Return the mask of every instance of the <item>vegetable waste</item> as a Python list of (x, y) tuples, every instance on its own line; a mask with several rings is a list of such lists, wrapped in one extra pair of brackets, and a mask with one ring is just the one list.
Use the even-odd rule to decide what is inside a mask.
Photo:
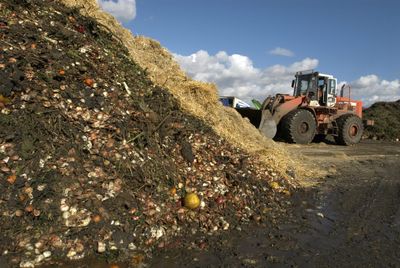
[[(252, 222), (272, 221), (285, 211), (286, 194), (281, 191), (291, 191), (289, 182), (257, 158), (232, 145), (218, 135), (205, 122), (183, 111), (175, 98), (165, 89), (152, 83), (146, 72), (130, 59), (127, 49), (101, 25), (91, 18), (83, 17), (77, 10), (65, 7), (57, 1), (41, 0), (0, 0), (0, 209), (1, 213), (0, 260), (13, 266), (30, 267), (45, 263), (55, 263), (60, 260), (75, 260), (91, 257), (113, 260), (143, 262), (156, 250), (187, 243), (203, 249), (189, 238), (195, 234), (211, 235)], [(186, 193), (197, 193), (187, 196), (186, 204), (181, 203)], [(278, 182), (279, 189), (275, 189), (272, 182)]]

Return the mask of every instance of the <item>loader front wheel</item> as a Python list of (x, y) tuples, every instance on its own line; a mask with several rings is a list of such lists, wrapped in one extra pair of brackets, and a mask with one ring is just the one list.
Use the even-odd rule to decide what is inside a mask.
[(316, 129), (316, 123), (315, 119), (313, 115), (310, 111), (302, 109), (297, 109), (292, 111), (283, 117), (280, 126), (280, 131), (283, 137), (287, 142), (301, 144), (306, 144), (310, 143), (313, 139), (315, 135)]
[(363, 126), (361, 118), (355, 115), (351, 114), (347, 114), (338, 118), (336, 121), (338, 128), (338, 136), (334, 137), (337, 144), (350, 146), (348, 145), (353, 145), (360, 142), (363, 132)]

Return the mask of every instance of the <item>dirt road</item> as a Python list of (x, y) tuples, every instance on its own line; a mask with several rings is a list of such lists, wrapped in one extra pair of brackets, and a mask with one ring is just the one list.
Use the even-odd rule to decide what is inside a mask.
[(216, 237), (209, 237), (204, 241), (213, 246), (202, 251), (196, 250), (167, 250), (160, 253), (150, 264), (155, 267), (180, 267), (192, 265), (196, 267), (373, 267), (399, 267), (400, 253), (400, 143), (386, 143), (371, 141), (366, 141), (356, 146), (346, 147), (323, 143), (306, 146), (287, 145), (289, 151), (306, 163), (327, 170), (326, 178), (315, 178), (302, 181), (304, 187), (294, 194), (289, 206), (286, 219), (277, 219), (279, 228), (268, 227), (274, 225), (266, 223), (264, 227), (250, 227), (240, 232), (235, 231)]

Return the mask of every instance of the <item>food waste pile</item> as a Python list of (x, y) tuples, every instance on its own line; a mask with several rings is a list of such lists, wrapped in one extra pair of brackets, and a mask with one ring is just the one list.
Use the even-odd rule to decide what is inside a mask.
[(127, 50), (104, 27), (55, 1), (31, 0), (0, 0), (0, 263), (6, 263), (12, 266), (29, 267), (58, 260), (76, 260), (92, 256), (109, 260), (146, 260), (158, 249), (176, 246), (178, 237), (182, 247), (203, 248), (205, 243), (189, 239), (195, 234), (213, 235), (228, 230), (235, 230), (250, 222), (271, 222), (285, 211), (285, 206), (291, 190), (287, 181), (257, 159), (232, 146), (220, 137), (204, 122), (183, 112), (175, 99), (164, 89), (155, 85), (148, 79), (146, 71), (130, 60)]

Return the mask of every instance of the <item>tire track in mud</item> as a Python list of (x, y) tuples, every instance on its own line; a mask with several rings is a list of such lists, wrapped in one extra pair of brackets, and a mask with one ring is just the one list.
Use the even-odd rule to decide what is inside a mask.
[(398, 155), (388, 155), (384, 157), (376, 157), (370, 156), (367, 161), (365, 154), (361, 157), (354, 156), (349, 160), (335, 163), (339, 172), (328, 180), (318, 187), (315, 206), (321, 209), (322, 220), (309, 219), (309, 227), (304, 230), (303, 237), (295, 237), (303, 250), (314, 253), (307, 262), (310, 267), (398, 267), (400, 243), (400, 229), (396, 221), (400, 216), (400, 163)]

